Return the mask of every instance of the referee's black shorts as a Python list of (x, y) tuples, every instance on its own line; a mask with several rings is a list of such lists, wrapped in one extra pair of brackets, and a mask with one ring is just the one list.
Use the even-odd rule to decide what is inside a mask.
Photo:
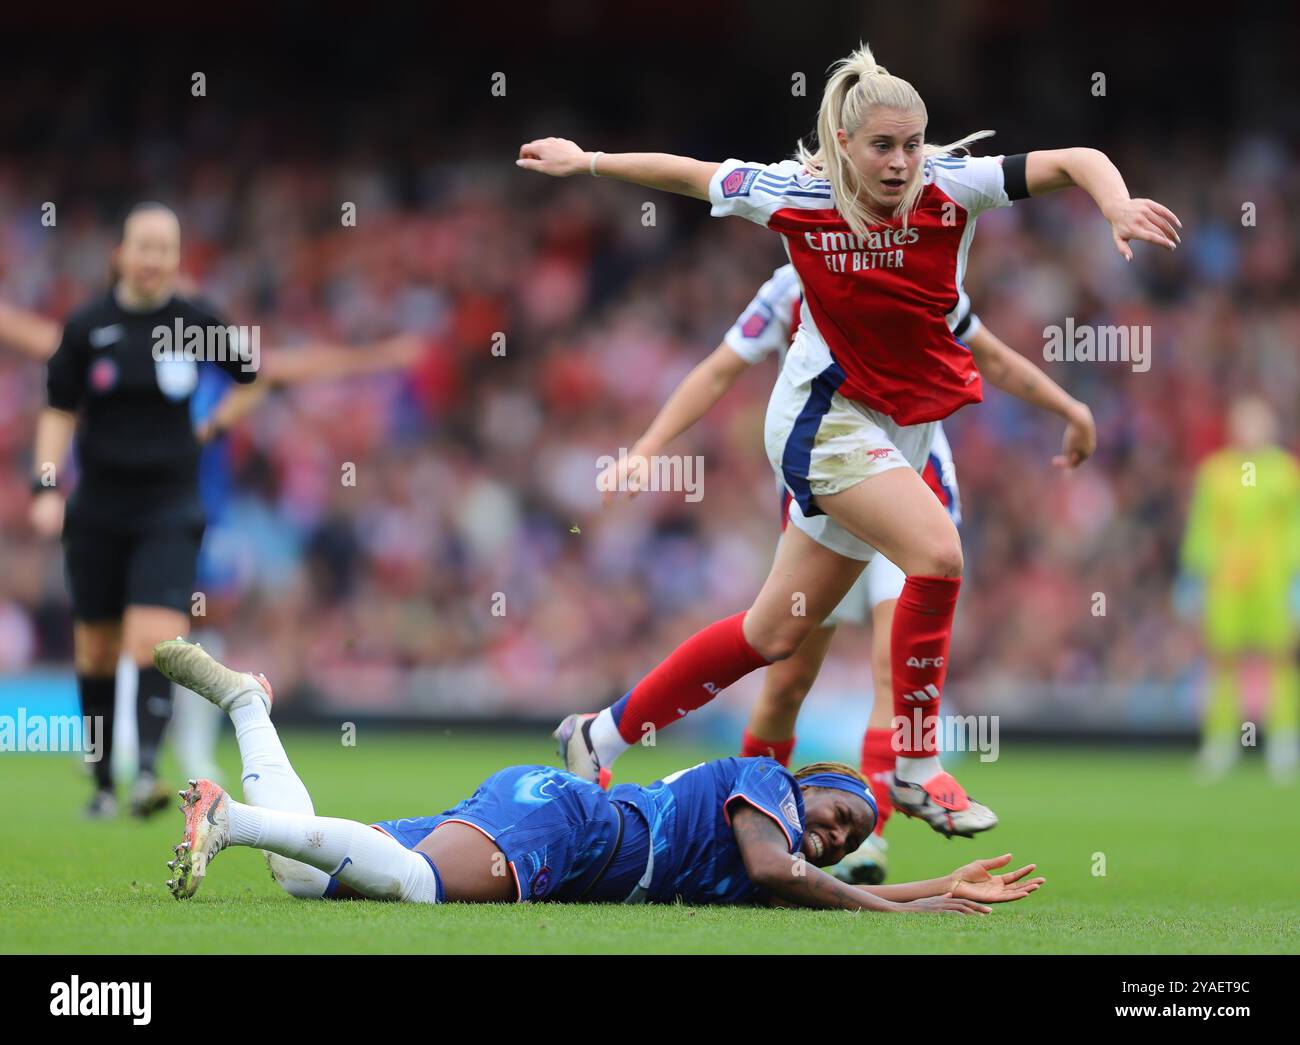
[(74, 620), (94, 622), (121, 618), (127, 605), (167, 607), (189, 615), (193, 599), (198, 556), (205, 526), (190, 521), (140, 526), (132, 529), (121, 529), (81, 519), (66, 518), (62, 537), (66, 572)]

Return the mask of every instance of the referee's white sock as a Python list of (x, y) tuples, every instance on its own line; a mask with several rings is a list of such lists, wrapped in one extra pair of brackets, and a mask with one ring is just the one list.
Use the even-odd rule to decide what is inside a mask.
[[(174, 689), (174, 710), (169, 732), (183, 774), (187, 777), (205, 777), (221, 784), (221, 774), (216, 762), (216, 750), (223, 717), (220, 708), (195, 692), (177, 684)], [(217, 659), (223, 657), (225, 644), (220, 632), (206, 627), (195, 631), (192, 637)]]
[[(232, 709), (230, 716), (234, 725), (242, 762), (241, 779), (244, 797), (248, 804), (267, 809), (310, 816), (315, 812), (308, 790), (293, 769), (268, 713), (260, 700), (251, 700)], [(329, 875), (306, 863), (301, 864), (270, 852), (268, 862), (275, 880), (290, 894), (302, 898), (321, 898), (329, 885)]]
[(408, 850), (385, 833), (354, 821), (283, 812), (229, 801), (230, 844), (262, 848), (309, 865), (368, 898), (435, 903), (442, 901), (441, 881), (432, 861), (418, 851)]

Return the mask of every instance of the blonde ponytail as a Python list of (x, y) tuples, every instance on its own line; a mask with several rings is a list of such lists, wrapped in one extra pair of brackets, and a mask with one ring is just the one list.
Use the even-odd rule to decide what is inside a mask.
[[(892, 217), (905, 219), (918, 202), (922, 187), (921, 167), (890, 215), (881, 214), (874, 209), (857, 171), (839, 146), (836, 131), (843, 129), (850, 136), (861, 126), (873, 106), (918, 113), (924, 124), (928, 122), (928, 112), (919, 94), (909, 82), (893, 75), (877, 63), (868, 45), (860, 44), (859, 48), (831, 66), (819, 109), (816, 128), (817, 149), (811, 151), (801, 140), (795, 156), (813, 175), (829, 180), (837, 209), (854, 234), (863, 235), (870, 226), (884, 223)], [(922, 151), (925, 158), (965, 151), (970, 143), (991, 136), (993, 130), (978, 131), (945, 146), (925, 144)]]

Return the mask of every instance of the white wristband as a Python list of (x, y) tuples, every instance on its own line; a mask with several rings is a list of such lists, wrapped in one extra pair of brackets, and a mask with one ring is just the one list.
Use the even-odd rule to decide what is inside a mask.
[(597, 170), (597, 159), (604, 153), (601, 151), (597, 151), (592, 154), (589, 169), (592, 176), (598, 177), (600, 176)]

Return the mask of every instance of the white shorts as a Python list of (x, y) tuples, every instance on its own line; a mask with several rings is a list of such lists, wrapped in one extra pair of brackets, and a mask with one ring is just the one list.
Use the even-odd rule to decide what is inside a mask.
[(878, 554), (870, 562), (846, 595), (823, 622), (823, 628), (842, 624), (861, 625), (867, 622), (876, 607), (883, 602), (895, 600), (900, 596), (906, 579), (903, 571), (887, 558)]
[(765, 420), (765, 443), (770, 462), (791, 496), (789, 521), (824, 546), (846, 557), (868, 562), (877, 554), (875, 549), (846, 530), (814, 505), (813, 498), (842, 492), (871, 477), (895, 468), (910, 467), (921, 474), (928, 462), (938, 421), (903, 427), (882, 414), (839, 395), (836, 389), (844, 377), (835, 364), (813, 379), (795, 384), (783, 369), (773, 389)]

